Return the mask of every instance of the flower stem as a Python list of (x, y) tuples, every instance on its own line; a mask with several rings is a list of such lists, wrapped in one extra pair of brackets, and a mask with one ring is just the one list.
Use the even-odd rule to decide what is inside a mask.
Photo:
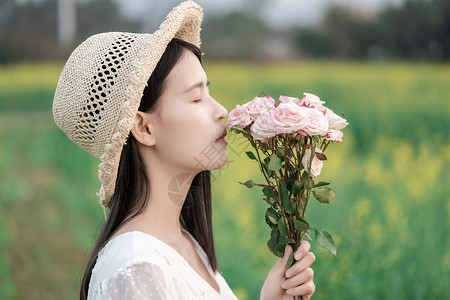
[(310, 138), (311, 142), (311, 154), (309, 162), (308, 171), (309, 169), (308, 181), (306, 195), (306, 199), (305, 204), (303, 208), (302, 215), (303, 219), (305, 217), (305, 213), (306, 209), (309, 199), (310, 190), (311, 184), (311, 170), (312, 162), (315, 156), (315, 146), (316, 142), (313, 137)]
[[(261, 160), (258, 149), (255, 142), (253, 140), (251, 143), (254, 148), (255, 148), (258, 159), (259, 166), (271, 190), (272, 194), (277, 202), (278, 206), (279, 205), (281, 212), (283, 216), (283, 221), (285, 225), (285, 226), (287, 230), (286, 216), (282, 207), (281, 199), (277, 199), (274, 192), (273, 187), (270, 182), (266, 175), (264, 170), (262, 166)], [(277, 180), (277, 177), (275, 173), (275, 179)], [(278, 182), (277, 181), (277, 186), (278, 186)], [(281, 194), (279, 193), (278, 193), (279, 195)]]

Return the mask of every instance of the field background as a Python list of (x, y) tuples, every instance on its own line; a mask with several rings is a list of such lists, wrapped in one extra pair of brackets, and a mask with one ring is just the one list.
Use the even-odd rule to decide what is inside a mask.
[[(450, 65), (397, 63), (381, 64), (342, 62), (306, 62), (294, 64), (269, 64), (207, 63), (204, 67), (211, 83), (210, 90), (212, 96), (229, 110), (263, 92), (277, 99), (279, 95), (300, 96), (304, 91), (316, 94), (338, 114), (343, 113), (350, 124), (344, 131), (344, 142), (329, 147), (320, 180), (330, 181), (337, 194), (336, 202), (327, 206), (312, 201), (306, 213), (313, 226), (327, 230), (333, 234), (337, 245), (337, 257), (311, 244), (317, 259), (313, 266), (317, 290), (313, 299), (450, 299), (448, 284), (450, 276), (450, 178), (449, 174), (450, 160), (449, 129), (450, 125)], [(86, 257), (96, 238), (104, 214), (94, 193), (100, 188), (97, 173), (98, 161), (72, 143), (54, 124), (51, 113), (52, 98), (63, 64), (0, 65), (0, 220), (0, 299), (76, 299)], [(256, 165), (247, 158), (241, 143), (229, 134), (229, 163), (221, 169), (213, 171), (213, 198), (215, 241), (221, 272), (240, 299), (258, 299), (260, 289), (268, 271), (276, 260), (265, 245), (271, 231), (263, 219), (267, 204), (261, 200), (261, 190), (246, 188), (236, 182), (251, 179), (260, 180)]]

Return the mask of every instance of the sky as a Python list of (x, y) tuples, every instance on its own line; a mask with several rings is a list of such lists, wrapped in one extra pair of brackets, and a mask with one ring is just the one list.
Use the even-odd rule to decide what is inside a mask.
[[(333, 4), (338, 4), (352, 7), (360, 9), (373, 10), (377, 11), (386, 5), (400, 6), (405, 0), (244, 0), (193, 0), (203, 8), (205, 19), (212, 13), (224, 13), (237, 10), (258, 10), (258, 14), (267, 22), (269, 26), (280, 29), (284, 29), (294, 25), (312, 25), (321, 21), (325, 14), (328, 7)], [(138, 18), (147, 21), (149, 27), (159, 24), (168, 12), (181, 1), (175, 0), (114, 0), (120, 7), (122, 12), (127, 18), (134, 19)], [(148, 18), (150, 14), (154, 18), (154, 22)]]

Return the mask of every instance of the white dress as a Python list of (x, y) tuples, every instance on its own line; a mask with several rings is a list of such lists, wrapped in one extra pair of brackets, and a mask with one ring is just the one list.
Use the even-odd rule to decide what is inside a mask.
[(211, 275), (216, 281), (220, 289), (220, 294), (205, 280), (201, 277), (177, 251), (167, 244), (153, 236), (139, 231), (126, 232), (110, 240), (99, 253), (89, 284), (88, 300), (99, 299), (189, 299), (238, 300), (220, 273), (212, 271), (205, 252), (189, 232), (182, 228), (186, 232), (193, 242), (195, 249)]

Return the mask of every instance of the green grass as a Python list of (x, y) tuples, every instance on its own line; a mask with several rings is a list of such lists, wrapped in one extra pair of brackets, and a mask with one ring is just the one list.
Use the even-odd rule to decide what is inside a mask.
[[(345, 62), (306, 62), (294, 64), (249, 65), (229, 63), (205, 63), (204, 67), (210, 81), (210, 94), (229, 110), (263, 92), (277, 98), (280, 94), (299, 97), (304, 91), (316, 94), (338, 114), (344, 113), (350, 125), (344, 131), (344, 141), (329, 148), (320, 180), (330, 181), (337, 194), (335, 202), (328, 206), (312, 201), (307, 211), (308, 220), (315, 226), (332, 232), (337, 245), (337, 257), (311, 243), (317, 259), (314, 265), (316, 289), (314, 299), (449, 299), (450, 293), (446, 285), (450, 276), (449, 172), (450, 162), (449, 130), (450, 126), (450, 66), (426, 64), (376, 64)], [(97, 176), (97, 160), (71, 142), (54, 124), (51, 113), (53, 96), (62, 64), (0, 66), (0, 229), (0, 299), (76, 299), (83, 267), (104, 216), (95, 194), (99, 187)], [(255, 164), (244, 155), (245, 144), (229, 135), (229, 163), (221, 169), (213, 171), (213, 214), (216, 247), (221, 272), (240, 299), (258, 299), (259, 291), (267, 273), (277, 258), (270, 253), (266, 245), (270, 231), (264, 220), (265, 204), (258, 189), (248, 189), (236, 182), (251, 179), (262, 181)]]

